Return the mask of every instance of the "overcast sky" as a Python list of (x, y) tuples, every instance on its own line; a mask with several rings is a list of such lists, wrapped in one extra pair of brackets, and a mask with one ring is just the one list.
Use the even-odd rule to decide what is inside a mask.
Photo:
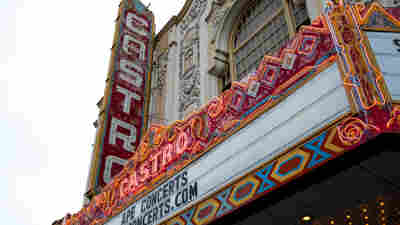
[[(0, 200), (2, 224), (9, 225), (50, 225), (53, 221), (62, 217), (68, 212), (74, 213), (81, 209), (95, 130), (92, 124), (98, 113), (96, 104), (103, 94), (114, 29), (114, 21), (117, 15), (119, 0), (70, 0), (66, 1), (52, 0), (0, 0), (0, 150)], [(151, 1), (151, 9), (155, 13), (157, 31), (173, 16), (177, 14), (184, 4), (184, 0), (142, 0), (146, 6)]]

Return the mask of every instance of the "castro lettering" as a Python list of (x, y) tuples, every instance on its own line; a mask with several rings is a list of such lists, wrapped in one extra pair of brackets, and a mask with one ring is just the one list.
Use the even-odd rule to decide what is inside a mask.
[[(112, 177), (121, 169), (136, 150), (138, 146), (144, 120), (143, 116), (145, 99), (143, 93), (146, 93), (145, 86), (146, 76), (150, 67), (149, 53), (153, 30), (152, 17), (147, 13), (139, 14), (135, 11), (126, 11), (126, 14), (118, 21), (122, 24), (119, 34), (120, 38), (117, 46), (113, 47), (113, 56), (116, 62), (112, 64), (111, 92), (107, 91), (110, 95), (103, 98), (111, 102), (106, 102), (107, 121), (105, 130), (106, 134), (98, 134), (103, 138), (104, 148), (102, 156), (102, 163), (104, 163), (104, 168), (100, 173), (102, 176), (101, 185), (104, 185), (111, 181)], [(121, 193), (128, 193), (134, 190), (137, 186), (134, 182), (141, 183), (149, 179), (153, 172), (148, 165), (143, 165), (137, 168), (139, 169), (138, 173), (129, 178), (130, 182), (121, 188)], [(158, 164), (153, 164), (154, 168), (158, 167)]]
[[(193, 117), (193, 124), (190, 120), (190, 124), (195, 127), (186, 127), (176, 128), (172, 127), (165, 132), (173, 132), (170, 137), (166, 136), (151, 152), (142, 162), (137, 161), (137, 165), (135, 169), (130, 172), (130, 176), (126, 177), (122, 180), (121, 193), (120, 199), (123, 199), (126, 195), (133, 194), (149, 181), (165, 172), (169, 166), (186, 154), (190, 155), (192, 152), (197, 151), (195, 144), (201, 144), (201, 141), (195, 141), (201, 132), (197, 130), (208, 129), (207, 125), (201, 117)], [(124, 144), (134, 141), (125, 135), (117, 132), (118, 136), (117, 137), (124, 141)], [(178, 203), (186, 201), (186, 193), (182, 193), (181, 199), (177, 199)], [(188, 193), (190, 199), (190, 189)]]
[[(133, 143), (135, 143), (137, 138), (136, 136), (137, 134), (137, 129), (135, 126), (125, 122), (113, 117), (111, 123), (109, 141), (110, 144), (114, 145), (116, 144), (116, 140), (119, 139), (123, 141), (123, 147), (126, 151), (133, 152), (134, 152)], [(127, 130), (129, 130), (129, 135), (121, 133), (117, 128), (121, 127)]]

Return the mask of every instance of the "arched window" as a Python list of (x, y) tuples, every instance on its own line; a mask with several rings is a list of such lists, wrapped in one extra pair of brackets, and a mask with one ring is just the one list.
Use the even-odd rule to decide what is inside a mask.
[(259, 64), (264, 55), (273, 53), (277, 50), (294, 35), (299, 26), (309, 23), (309, 20), (305, 4), (293, 4), (292, 0), (249, 0), (245, 5), (232, 29), (230, 42), (229, 43), (231, 68), (230, 66), (231, 78), (234, 80), (241, 80), (245, 78), (250, 74), (256, 71)]

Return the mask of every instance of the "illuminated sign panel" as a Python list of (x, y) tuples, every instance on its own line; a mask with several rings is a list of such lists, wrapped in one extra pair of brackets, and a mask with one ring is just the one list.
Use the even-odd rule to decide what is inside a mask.
[(134, 8), (122, 7), (118, 21), (117, 31), (117, 36), (113, 49), (110, 78), (105, 97), (105, 116), (103, 128), (98, 134), (97, 156), (98, 157), (94, 186), (99, 186), (103, 187), (110, 182), (112, 178), (121, 171), (129, 158), (131, 158), (139, 143), (145, 124), (144, 114), (146, 110), (146, 98), (148, 78), (151, 62), (151, 46), (153, 35), (153, 15), (148, 11), (143, 9), (139, 12)]
[(383, 75), (387, 86), (393, 100), (400, 100), (400, 73), (398, 67), (399, 60), (400, 54), (400, 34), (392, 32), (367, 32), (368, 38), (378, 64)]

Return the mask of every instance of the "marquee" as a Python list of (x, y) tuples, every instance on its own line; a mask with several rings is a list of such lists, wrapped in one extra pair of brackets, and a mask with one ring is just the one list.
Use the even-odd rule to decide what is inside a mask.
[[(141, 141), (137, 150), (122, 171), (92, 201), (89, 205), (73, 216), (65, 219), (66, 224), (137, 224), (150, 225), (156, 221), (167, 224), (187, 224), (202, 225), (233, 211), (253, 200), (320, 166), (384, 132), (400, 132), (400, 107), (394, 103), (384, 80), (385, 74), (381, 70), (371, 50), (368, 38), (360, 25), (368, 25), (368, 18), (371, 13), (379, 13), (392, 22), (394, 27), (400, 27), (400, 20), (376, 2), (370, 5), (358, 4), (345, 0), (337, 1), (328, 0), (326, 6), (324, 15), (318, 18), (309, 26), (303, 26), (295, 37), (274, 56), (265, 56), (260, 64), (256, 74), (245, 83), (235, 82), (231, 89), (217, 97), (182, 121), (177, 121), (168, 126), (151, 126)], [(292, 138), (297, 142), (281, 144), (278, 151), (267, 150), (277, 143), (259, 133), (278, 126), (277, 122), (292, 119), (292, 124), (297, 122), (294, 118), (301, 118), (303, 111), (307, 111), (309, 123), (316, 122), (312, 134), (303, 129), (301, 138)], [(181, 184), (189, 196), (191, 187), (193, 199), (183, 206), (176, 204), (181, 189), (169, 190), (169, 184), (177, 177), (185, 177), (187, 172), (187, 180)], [(201, 162), (206, 159), (223, 169), (216, 169), (201, 181), (199, 176), (190, 177), (205, 170), (212, 171), (211, 165)], [(316, 99), (307, 110), (299, 107), (299, 97), (305, 96)], [(227, 148), (241, 144), (241, 140), (254, 141), (239, 152), (228, 152)], [(316, 121), (325, 111), (332, 114), (328, 123)], [(239, 164), (243, 152), (247, 152), (243, 168)], [(217, 159), (228, 155), (231, 161), (226, 161), (222, 164)], [(296, 131), (287, 125), (286, 135), (289, 136)], [(266, 118), (266, 114), (276, 114), (272, 122)], [(212, 184), (205, 181), (216, 181), (215, 187), (207, 189)], [(168, 201), (175, 201), (173, 211)], [(335, 112), (335, 104), (343, 104)], [(399, 42), (395, 38), (392, 42), (396, 47)], [(295, 115), (291, 114), (291, 109), (298, 110)], [(279, 111), (279, 106), (289, 109)], [(297, 129), (305, 123), (298, 122)], [(326, 87), (329, 91), (320, 90)], [(223, 147), (226, 151), (219, 151)]]

